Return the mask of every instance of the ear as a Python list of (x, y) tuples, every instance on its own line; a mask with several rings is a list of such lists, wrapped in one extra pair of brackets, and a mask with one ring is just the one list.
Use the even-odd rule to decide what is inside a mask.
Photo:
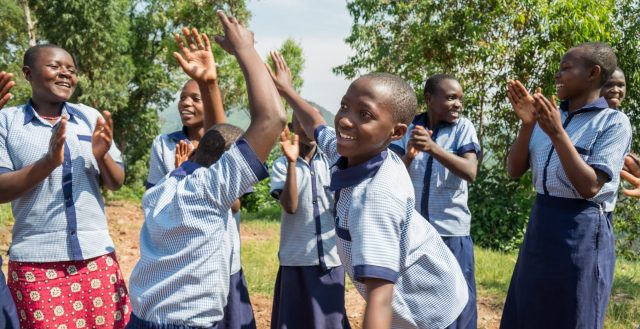
[(400, 140), (406, 134), (408, 127), (406, 124), (400, 123), (398, 123), (394, 126), (393, 131), (391, 136), (391, 140), (394, 141)]
[(28, 66), (23, 66), (22, 69), (23, 74), (24, 78), (28, 81), (31, 81), (31, 68)]
[(600, 82), (602, 71), (601, 67), (598, 65), (593, 65), (589, 73), (589, 80), (593, 81), (597, 81)]

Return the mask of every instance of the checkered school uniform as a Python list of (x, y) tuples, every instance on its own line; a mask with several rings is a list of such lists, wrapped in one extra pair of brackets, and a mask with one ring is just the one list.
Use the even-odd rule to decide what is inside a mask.
[(189, 144), (191, 143), (187, 135), (187, 128), (183, 126), (182, 130), (176, 131), (169, 134), (162, 134), (157, 136), (152, 143), (149, 165), (149, 171), (146, 184), (147, 189), (158, 183), (162, 178), (175, 169), (175, 154), (176, 146), (180, 141), (184, 141)]
[[(330, 178), (330, 164), (325, 154), (317, 149), (309, 162), (300, 156), (296, 162), (296, 178), (298, 197), (298, 206), (296, 212), (292, 214), (282, 211), (279, 256), (280, 265), (275, 286), (271, 322), (271, 328), (349, 328), (344, 305), (344, 269), (341, 265), (336, 246), (333, 216), (333, 192), (329, 191)], [(288, 160), (283, 156), (273, 162), (271, 178), (271, 194), (278, 199), (286, 183), (288, 168)]]
[(131, 328), (150, 327), (155, 323), (172, 327), (178, 326), (195, 327), (214, 327), (223, 317), (223, 311), (229, 290), (232, 242), (228, 230), (228, 221), (233, 220), (229, 210), (233, 202), (252, 185), (268, 176), (268, 172), (245, 140), (241, 139), (211, 167), (197, 169), (188, 175), (189, 167), (196, 164), (186, 162), (146, 192), (143, 201), (145, 220), (140, 237), (141, 257), (130, 278), (133, 311)]
[(444, 328), (458, 317), (468, 300), (468, 288), (459, 265), (436, 231), (415, 209), (414, 194), (410, 179), (400, 158), (394, 153), (385, 151), (364, 163), (353, 167), (346, 167), (346, 158), (341, 158), (337, 152), (335, 130), (324, 125), (316, 129), (315, 136), (319, 146), (330, 159), (338, 161), (332, 176), (331, 189), (336, 191), (336, 214), (335, 219), (338, 253), (345, 268), (361, 295), (366, 298), (366, 288), (362, 281), (367, 278), (383, 279), (394, 283), (392, 306), (393, 310), (392, 328)]
[[(463, 271), (470, 291), (468, 303), (461, 315), (448, 329), (477, 327), (477, 316), (475, 270), (475, 260), (473, 246), (473, 241), (470, 235), (471, 214), (467, 203), (469, 191), (467, 181), (456, 175), (428, 153), (424, 152), (419, 152), (407, 168), (414, 188), (416, 201), (416, 210), (434, 226), (456, 258)], [(441, 122), (433, 129), (432, 139), (442, 148), (461, 157), (466, 153), (474, 151), (479, 159), (481, 155), (481, 150), (473, 123), (465, 118), (460, 118), (453, 123)], [(403, 156), (410, 140), (412, 130), (418, 125), (428, 127), (428, 113), (424, 112), (416, 116), (402, 139), (391, 144), (389, 148)]]
[(613, 214), (624, 156), (628, 153), (631, 141), (631, 125), (624, 113), (608, 108), (605, 98), (601, 98), (569, 114), (567, 102), (561, 103), (560, 110), (563, 127), (583, 161), (595, 169), (606, 174), (609, 179), (594, 197), (587, 199), (581, 197), (569, 180), (550, 139), (537, 125), (529, 142), (529, 164), (532, 170), (534, 186), (538, 194), (532, 209), (524, 239), (512, 277), (501, 321), (501, 328), (602, 328), (613, 279), (615, 263), (615, 241), (612, 228)]
[[(106, 325), (122, 329), (129, 316), (129, 303), (125, 284), (115, 257), (113, 243), (109, 235), (100, 188), (99, 168), (92, 150), (92, 135), (101, 113), (83, 104), (63, 103), (61, 114), (67, 117), (66, 135), (63, 164), (53, 170), (51, 174), (22, 196), (12, 201), (12, 211), (15, 218), (10, 255), (8, 285), (16, 305), (22, 327), (39, 328), (49, 325), (64, 326), (83, 326)], [(47, 154), (51, 137), (55, 127), (60, 121), (52, 123), (40, 117), (30, 102), (24, 105), (0, 110), (0, 174), (20, 170), (40, 160)], [(122, 165), (121, 153), (113, 143), (108, 153), (114, 161)], [(98, 310), (78, 306), (116, 299)], [(108, 259), (112, 262), (109, 266), (97, 267), (97, 263)], [(87, 270), (86, 264), (96, 265)]]

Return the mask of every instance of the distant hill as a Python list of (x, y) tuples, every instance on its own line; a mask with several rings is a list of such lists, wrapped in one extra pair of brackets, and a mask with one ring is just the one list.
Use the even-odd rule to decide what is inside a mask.
[[(177, 108), (177, 102), (173, 102), (166, 110), (158, 112), (160, 122), (161, 132), (163, 134), (172, 132), (181, 129), (182, 126)], [(248, 128), (250, 120), (248, 110), (244, 109), (235, 110), (228, 114), (227, 122), (246, 130)], [(334, 126), (334, 114), (318, 104), (312, 101), (307, 100), (311, 105), (318, 109), (329, 126)]]

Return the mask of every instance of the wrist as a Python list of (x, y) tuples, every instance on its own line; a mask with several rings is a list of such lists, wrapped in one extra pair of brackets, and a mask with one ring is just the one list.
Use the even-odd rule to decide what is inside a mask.
[(56, 161), (48, 154), (47, 154), (37, 162), (37, 166), (42, 170), (48, 173), (50, 173), (56, 169), (59, 165), (54, 164)]

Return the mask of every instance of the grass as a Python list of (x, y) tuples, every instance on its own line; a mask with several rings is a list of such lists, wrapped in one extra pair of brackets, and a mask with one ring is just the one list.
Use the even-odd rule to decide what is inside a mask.
[[(278, 265), (277, 255), (279, 239), (279, 222), (271, 219), (266, 220), (256, 219), (258, 216), (243, 215), (243, 223), (242, 258), (244, 271), (247, 278), (250, 293), (255, 293), (272, 296)], [(640, 323), (640, 262), (617, 259), (614, 284), (607, 314), (605, 329), (622, 329), (637, 328)], [(517, 258), (517, 253), (504, 253), (476, 247), (475, 251), (476, 263), (476, 278), (479, 297), (484, 298), (499, 315), (501, 312), (513, 269)]]
[(5, 204), (0, 204), (0, 227), (3, 226), (9, 225), (9, 224), (13, 223), (13, 218), (11, 208), (11, 204), (9, 203), (3, 203)]

